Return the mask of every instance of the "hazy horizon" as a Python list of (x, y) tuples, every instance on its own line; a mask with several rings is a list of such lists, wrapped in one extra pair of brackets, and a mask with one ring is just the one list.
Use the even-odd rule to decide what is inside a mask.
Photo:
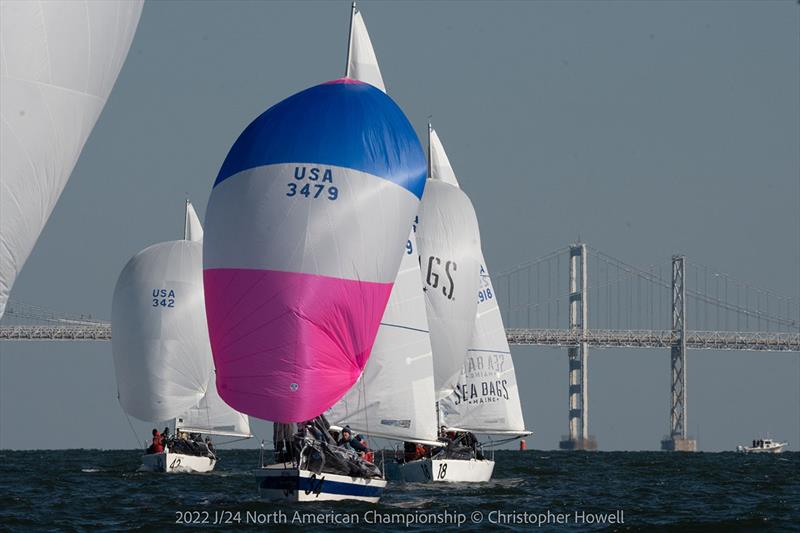
[[(483, 249), (490, 271), (497, 273), (580, 239), (635, 266), (668, 265), (676, 251), (753, 284), (795, 298), (800, 295), (800, 8), (795, 1), (749, 2), (363, 2), (359, 2), (390, 95), (402, 106), (422, 141), (430, 114), (460, 182), (474, 204), (480, 224)], [(110, 320), (111, 296), (118, 274), (131, 256), (148, 245), (182, 237), (184, 198), (191, 198), (202, 220), (212, 183), (229, 148), (243, 128), (265, 109), (301, 89), (344, 75), (350, 2), (150, 2), (146, 2), (134, 43), (109, 100), (40, 239), (12, 290), (12, 299), (60, 311), (87, 313)], [(0, 449), (130, 448), (154, 425), (133, 420), (136, 442), (118, 402), (110, 342), (0, 342)], [(688, 353), (688, 429), (702, 451), (730, 451), (766, 432), (800, 450), (800, 354), (693, 350)], [(656, 450), (669, 425), (669, 350), (591, 349), (589, 359), (590, 432), (603, 450)], [(555, 449), (567, 429), (567, 349), (512, 346), (527, 426), (535, 432), (527, 441), (528, 449)], [(271, 438), (271, 424), (254, 420), (250, 449)]]

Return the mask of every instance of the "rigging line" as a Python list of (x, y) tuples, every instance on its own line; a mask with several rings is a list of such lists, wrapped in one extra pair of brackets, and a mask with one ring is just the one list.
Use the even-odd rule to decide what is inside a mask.
[[(362, 371), (361, 382), (362, 393), (364, 400), (364, 409), (365, 431), (368, 436), (369, 434), (369, 409), (366, 408), (369, 404), (367, 393), (366, 379)], [(354, 438), (356, 436), (351, 433), (351, 438)]]
[(242, 441), (247, 440), (252, 437), (242, 437), (232, 440), (228, 441), (220, 442), (215, 445), (215, 447), (220, 446), (222, 446)]
[(135, 430), (128, 414), (123, 409), (123, 413), (124, 413), (129, 426), (133, 434), (136, 441), (136, 445), (137, 449), (140, 448), (141, 444), (144, 441), (140, 441), (138, 435)]

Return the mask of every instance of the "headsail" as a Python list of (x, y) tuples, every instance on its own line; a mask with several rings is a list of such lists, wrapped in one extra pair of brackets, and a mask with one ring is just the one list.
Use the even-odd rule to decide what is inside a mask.
[(361, 374), (368, 358), (402, 258), (402, 247), (425, 185), (425, 158), (415, 132), (398, 106), (378, 88), (347, 78), (309, 88), (273, 106), (250, 124), (232, 147), (216, 180), (207, 209), (204, 254), (204, 274), (210, 337), (217, 370), (217, 385), (222, 399), (238, 410), (270, 421), (287, 422), (308, 420), (324, 412), (347, 392)]
[(435, 402), (431, 343), (425, 311), (415, 236), (413, 229), (406, 246), (406, 251), (378, 332), (370, 358), (360, 379), (325, 415), (332, 424), (350, 426), (356, 431), (368, 433), (375, 436), (419, 442), (437, 440), (437, 423), (433, 407)]
[(494, 289), (484, 260), (481, 255), (480, 282), (477, 295), (478, 304), (474, 330), (460, 378), (454, 393), (440, 402), (440, 406), (444, 424), (450, 427), (490, 434), (525, 435), (530, 433), (525, 428), (513, 363)]
[(0, 114), (2, 120), (0, 179), (0, 317), (2, 317), (10, 291), (50, 215), (107, 100), (130, 47), (142, 9), (142, 0), (110, 0), (102, 2), (68, 1), (52, 2), (4, 1), (0, 5)]
[(367, 29), (362, 16), (353, 1), (351, 16), (351, 21), (345, 77), (371, 84), (386, 93), (386, 91), (377, 60)]
[[(474, 296), (477, 292), (480, 251), (480, 239), (478, 225), (473, 206), (466, 194), (455, 185), (441, 179), (441, 175), (432, 172), (419, 208), (418, 241), (427, 313), (434, 358), (434, 377), (437, 399), (445, 398), (453, 392), (465, 359), (467, 347), (472, 335), (477, 304)], [(430, 140), (436, 138), (435, 133), (429, 126), (429, 148), (431, 161), (440, 159), (440, 145), (433, 144)]]

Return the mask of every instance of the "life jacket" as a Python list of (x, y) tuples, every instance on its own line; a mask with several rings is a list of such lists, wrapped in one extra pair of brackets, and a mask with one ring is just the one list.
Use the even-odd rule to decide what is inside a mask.
[(416, 446), (416, 457), (414, 458), (422, 458), (425, 456), (426, 452), (425, 447), (421, 444), (417, 443)]
[(157, 434), (153, 436), (152, 445), (153, 453), (160, 453), (164, 450), (162, 442), (162, 437), (161, 435), (157, 433)]

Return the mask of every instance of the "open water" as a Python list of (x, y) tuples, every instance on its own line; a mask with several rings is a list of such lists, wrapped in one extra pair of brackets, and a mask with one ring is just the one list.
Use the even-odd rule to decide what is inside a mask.
[(193, 530), (306, 531), (566, 531), (800, 531), (800, 452), (775, 455), (741, 455), (733, 453), (583, 452), (499, 451), (493, 481), (483, 484), (389, 484), (379, 505), (352, 502), (292, 504), (276, 504), (259, 501), (252, 470), (258, 463), (258, 450), (222, 450), (217, 470), (209, 474), (158, 474), (138, 472), (140, 452), (135, 450), (0, 451), (0, 530), (22, 531), (107, 530), (189, 531)]

